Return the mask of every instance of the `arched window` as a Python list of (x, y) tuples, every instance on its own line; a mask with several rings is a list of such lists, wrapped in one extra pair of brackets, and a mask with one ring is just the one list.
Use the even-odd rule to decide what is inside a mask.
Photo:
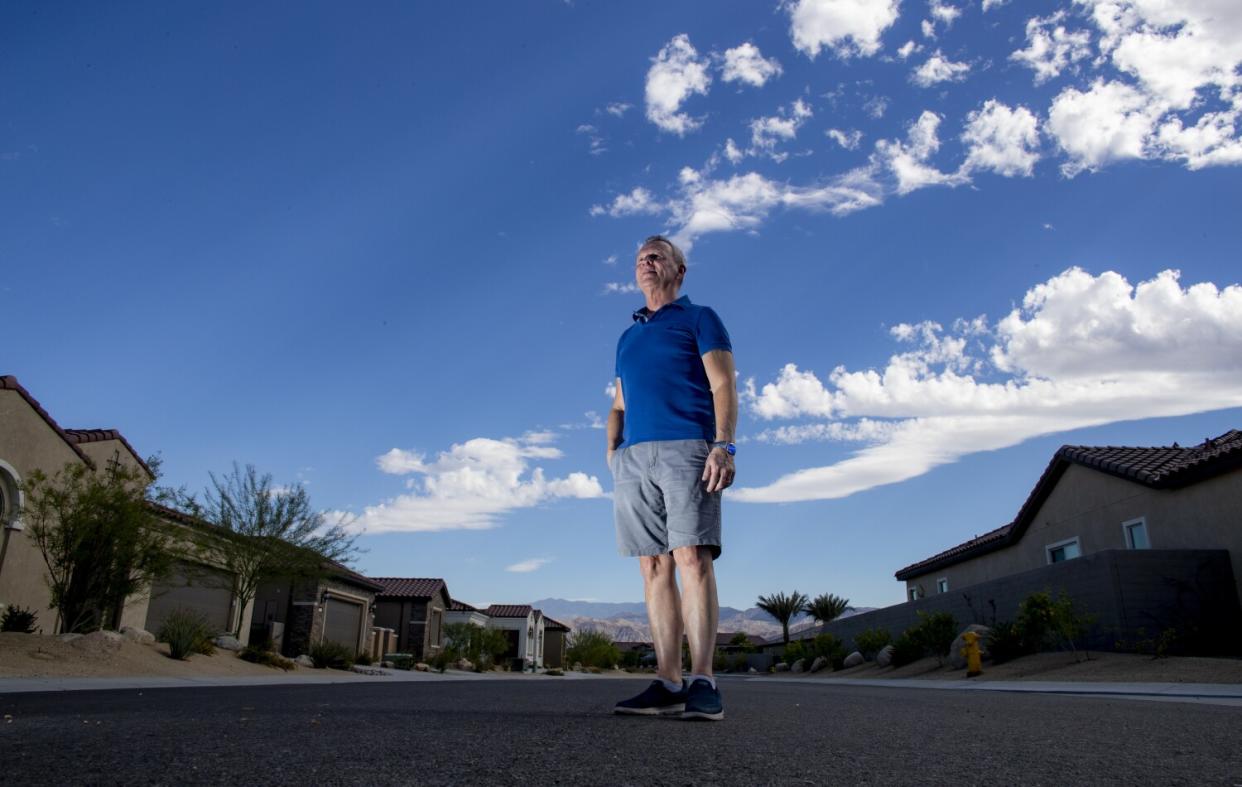
[(22, 510), (19, 477), (14, 467), (0, 459), (0, 527), (16, 529), (21, 529), (20, 515)]

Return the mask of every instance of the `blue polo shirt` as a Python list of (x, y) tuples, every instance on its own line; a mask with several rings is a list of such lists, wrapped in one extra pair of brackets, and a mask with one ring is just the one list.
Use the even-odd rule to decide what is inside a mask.
[(652, 313), (645, 307), (633, 312), (634, 323), (619, 338), (616, 359), (616, 375), (621, 381), (625, 409), (623, 445), (659, 440), (702, 439), (712, 442), (715, 438), (715, 416), (713, 399), (701, 356), (711, 350), (732, 350), (730, 338), (721, 320), (711, 308), (692, 304), (686, 295)]

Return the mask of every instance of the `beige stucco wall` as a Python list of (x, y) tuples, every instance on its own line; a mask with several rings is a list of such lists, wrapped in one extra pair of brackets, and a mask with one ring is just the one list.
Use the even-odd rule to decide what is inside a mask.
[(1181, 489), (1157, 490), (1079, 465), (1070, 465), (1018, 543), (1002, 550), (925, 574), (907, 581), (907, 599), (910, 588), (921, 585), (928, 596), (936, 593), (936, 579), (948, 577), (950, 593), (979, 582), (1046, 565), (1046, 546), (1077, 537), (1082, 555), (1103, 550), (1127, 548), (1122, 523), (1144, 517), (1151, 549), (1227, 549), (1230, 553), (1240, 598), (1242, 600), (1242, 470), (1237, 470)]
[[(13, 469), (21, 482), (25, 482), (36, 468), (51, 476), (69, 463), (80, 464), (82, 460), (42, 417), (14, 390), (0, 390), (0, 460)], [(56, 614), (50, 607), (45, 565), (40, 551), (30, 538), (28, 530), (9, 530), (7, 550), (0, 571), (0, 605), (16, 605), (32, 609), (38, 615), (37, 622), (44, 633), (53, 634)]]
[(122, 466), (132, 470), (141, 470), (142, 466), (138, 460), (120, 440), (100, 440), (78, 444), (79, 448), (96, 464), (97, 468), (101, 470), (107, 467), (109, 462), (116, 460), (120, 462)]

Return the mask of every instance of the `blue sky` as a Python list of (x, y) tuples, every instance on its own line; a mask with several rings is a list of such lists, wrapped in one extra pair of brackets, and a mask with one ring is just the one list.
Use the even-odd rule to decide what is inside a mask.
[(619, 601), (641, 598), (636, 564), (615, 555), (603, 430), (616, 339), (642, 299), (632, 291), (632, 255), (643, 236), (664, 230), (690, 249), (685, 295), (720, 312), (733, 337), (742, 398), (737, 488), (726, 503), (721, 602), (743, 608), (776, 589), (835, 593), (872, 607), (903, 600), (893, 571), (1009, 521), (1060, 444), (1188, 444), (1242, 425), (1242, 288), (1238, 287), (1242, 192), (1242, 10), (1233, 2), (1140, 0), (1053, 2), (834, 0), (739, 4), (578, 2), (471, 4), (6, 5), (0, 12), (0, 373), (15, 374), (65, 427), (118, 427), (141, 452), (163, 454), (168, 483), (198, 488), (236, 459), (308, 488), (317, 507), (347, 514), (365, 531), (360, 569), (372, 575), (444, 576), (454, 597), (477, 603), (528, 601), (546, 596)]

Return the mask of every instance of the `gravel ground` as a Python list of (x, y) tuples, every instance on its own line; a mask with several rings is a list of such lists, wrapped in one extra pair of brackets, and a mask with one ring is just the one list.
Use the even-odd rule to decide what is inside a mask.
[(84, 646), (81, 640), (74, 642), (63, 642), (55, 637), (11, 632), (0, 632), (0, 677), (122, 677), (145, 676), (173, 677), (216, 676), (269, 676), (280, 671), (238, 659), (233, 652), (218, 650), (213, 656), (193, 655), (186, 661), (178, 661), (169, 657), (167, 644), (145, 645), (124, 641), (119, 649)]

